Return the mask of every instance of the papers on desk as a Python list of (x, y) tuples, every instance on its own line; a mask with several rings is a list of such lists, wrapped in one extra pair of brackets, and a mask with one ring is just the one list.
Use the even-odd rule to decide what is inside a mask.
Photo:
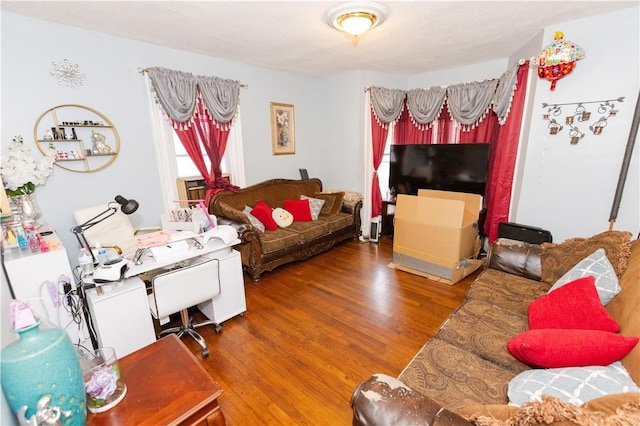
[(175, 241), (166, 243), (166, 244), (149, 248), (153, 256), (157, 262), (163, 262), (177, 257), (188, 253), (189, 249), (189, 245), (186, 239), (183, 239)]
[(169, 241), (157, 246), (150, 247), (149, 249), (156, 262), (162, 262), (182, 256), (188, 253), (189, 249), (189, 240), (195, 240), (203, 246), (213, 239), (217, 239), (221, 241), (226, 245), (230, 244), (238, 239), (237, 231), (232, 227), (228, 225), (221, 225), (201, 234), (196, 234), (190, 231), (186, 231), (172, 232)]

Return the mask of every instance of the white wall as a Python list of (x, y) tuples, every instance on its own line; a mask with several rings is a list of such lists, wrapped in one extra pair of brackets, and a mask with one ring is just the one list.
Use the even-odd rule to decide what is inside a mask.
[[(104, 170), (93, 173), (75, 173), (57, 168), (44, 187), (37, 188), (36, 195), (43, 212), (43, 219), (56, 228), (71, 258), (75, 260), (77, 244), (68, 230), (74, 225), (71, 216), (72, 210), (109, 202), (117, 194), (136, 199), (141, 207), (131, 218), (136, 227), (158, 225), (162, 204), (148, 111), (148, 99), (145, 77), (137, 71), (140, 67), (159, 66), (200, 74), (236, 79), (249, 85), (241, 93), (247, 185), (274, 177), (299, 178), (298, 168), (315, 163), (321, 134), (318, 130), (320, 119), (317, 80), (253, 67), (60, 25), (9, 13), (2, 13), (2, 127), (0, 140), (6, 144), (15, 135), (22, 134), (35, 154), (39, 154), (32, 139), (34, 122), (44, 111), (56, 105), (70, 103), (89, 106), (105, 114), (116, 126), (121, 138), (121, 150), (115, 162)], [(272, 156), (271, 144), (270, 101), (295, 104), (296, 154)], [(60, 84), (50, 74), (53, 61), (59, 62), (66, 58), (87, 75), (84, 85), (73, 89)], [(315, 174), (323, 179), (322, 169)]]
[(470, 65), (453, 69), (441, 70), (413, 75), (409, 77), (408, 89), (417, 88), (427, 88), (435, 86), (440, 86), (445, 87), (454, 84), (498, 78), (506, 71), (508, 62), (507, 58)]
[[(551, 42), (556, 29), (563, 31), (566, 39), (576, 43), (585, 49), (585, 58), (578, 62), (573, 72), (557, 82), (556, 91), (550, 91), (550, 82), (538, 79), (533, 95), (534, 99), (524, 167), (514, 221), (549, 229), (557, 242), (572, 237), (587, 237), (608, 229), (608, 220), (639, 91), (639, 14), (637, 8), (566, 23), (545, 29), (543, 39), (543, 47)], [(626, 96), (625, 102), (619, 105), (619, 114), (612, 118), (601, 135), (595, 136), (584, 125), (580, 125), (586, 136), (576, 145), (570, 145), (567, 127), (558, 135), (550, 135), (544, 120), (542, 102), (548, 104), (611, 99)], [(615, 229), (631, 231), (636, 236), (640, 230), (640, 179), (639, 156), (640, 147), (636, 146), (634, 151)], [(592, 113), (592, 125), (598, 104), (585, 105)], [(572, 106), (564, 106), (561, 120), (571, 111)]]
[[(99, 110), (113, 121), (121, 135), (121, 152), (114, 164), (98, 173), (78, 174), (59, 169), (36, 194), (46, 221), (56, 228), (75, 265), (77, 246), (70, 232), (73, 210), (107, 202), (117, 193), (138, 200), (142, 206), (132, 217), (135, 227), (157, 225), (162, 208), (144, 78), (138, 71), (139, 67), (160, 66), (194, 73), (236, 79), (250, 86), (241, 91), (243, 133), (248, 185), (273, 177), (298, 178), (298, 168), (308, 168), (310, 175), (321, 178), (326, 188), (352, 189), (366, 194), (371, 184), (363, 181), (365, 167), (364, 158), (364, 87), (374, 85), (403, 89), (498, 78), (519, 55), (532, 55), (552, 40), (554, 30), (563, 29), (567, 38), (585, 47), (587, 57), (578, 63), (575, 72), (559, 82), (555, 92), (548, 91), (548, 83), (534, 80), (530, 116), (531, 127), (524, 133), (526, 144), (519, 160), (518, 178), (523, 184), (515, 189), (514, 221), (551, 229), (556, 242), (573, 236), (587, 236), (605, 230), (639, 87), (638, 40), (638, 8), (550, 27), (511, 57), (455, 69), (410, 76), (360, 72), (351, 72), (320, 79), (306, 78), (105, 35), (2, 12), (2, 103), (0, 141), (4, 147), (15, 135), (22, 134), (37, 154), (32, 138), (34, 121), (48, 108), (65, 103), (83, 104)], [(567, 102), (615, 98), (621, 96), (628, 97), (601, 136), (587, 135), (576, 147), (569, 144), (566, 133), (551, 138), (543, 124), (541, 102)], [(271, 156), (270, 101), (295, 104), (296, 155)], [(638, 150), (636, 146), (616, 228), (640, 231), (640, 194)], [(79, 65), (86, 78), (85, 85), (74, 89), (59, 85), (51, 75), (51, 62), (66, 59)], [(3, 344), (8, 319), (2, 303)], [(9, 423), (3, 411), (0, 423)]]

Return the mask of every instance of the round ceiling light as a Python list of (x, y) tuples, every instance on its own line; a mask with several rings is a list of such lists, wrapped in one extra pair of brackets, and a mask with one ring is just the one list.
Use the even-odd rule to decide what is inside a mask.
[(358, 2), (357, 1), (337, 6), (329, 10), (326, 15), (327, 23), (334, 28), (344, 32), (354, 37), (357, 37), (374, 27), (380, 25), (386, 17), (386, 8), (379, 4), (367, 2)]

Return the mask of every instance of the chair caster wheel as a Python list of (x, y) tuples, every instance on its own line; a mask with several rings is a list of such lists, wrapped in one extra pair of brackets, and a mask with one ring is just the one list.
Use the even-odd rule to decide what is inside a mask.
[(202, 357), (204, 358), (208, 357), (210, 353), (208, 349), (204, 349), (203, 351), (202, 349)]
[(216, 325), (215, 328), (216, 333), (218, 334), (222, 332), (222, 326), (220, 325)]

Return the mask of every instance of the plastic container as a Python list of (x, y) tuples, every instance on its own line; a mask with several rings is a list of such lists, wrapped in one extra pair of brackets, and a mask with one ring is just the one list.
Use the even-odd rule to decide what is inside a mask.
[(13, 222), (9, 224), (9, 225), (12, 230), (14, 234), (19, 247), (23, 248), (28, 246), (27, 236), (22, 225), (22, 223), (18, 222)]
[(78, 262), (81, 272), (82, 276), (90, 275), (94, 272), (94, 268), (93, 261), (91, 254), (88, 249), (83, 247), (80, 251), (78, 255)]
[(40, 245), (36, 234), (35, 231), (31, 230), (27, 230), (26, 232), (27, 234), (27, 238), (29, 246), (32, 252), (39, 252), (40, 250)]
[(96, 248), (95, 246), (96, 252), (96, 258), (97, 262), (101, 265), (104, 265), (109, 259), (108, 254), (106, 249), (101, 247), (100, 243), (96, 243)]

